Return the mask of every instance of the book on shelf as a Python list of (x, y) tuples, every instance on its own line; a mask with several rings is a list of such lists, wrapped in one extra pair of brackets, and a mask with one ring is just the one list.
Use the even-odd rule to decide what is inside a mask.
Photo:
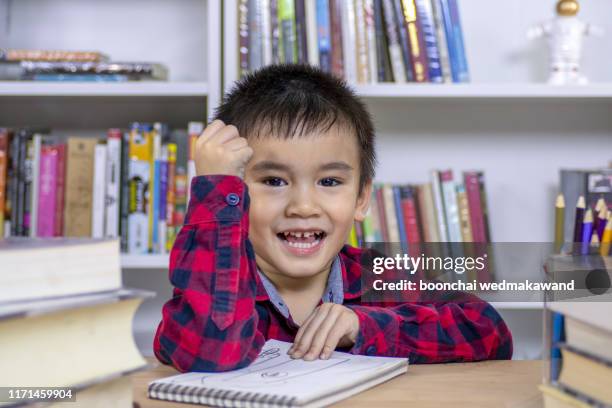
[(54, 136), (48, 130), (39, 132), (29, 129), (0, 129), (0, 208), (2, 212), (2, 236), (120, 238), (122, 251), (134, 254), (168, 253), (183, 222), (187, 208), (189, 183), (195, 172), (193, 157), (193, 146), (204, 126), (202, 122), (190, 122), (188, 131), (171, 131), (165, 124), (132, 123), (128, 130), (110, 129), (104, 137)]
[(550, 359), (550, 369), (545, 384), (541, 387), (546, 407), (574, 407), (607, 406), (612, 405), (612, 393), (609, 385), (612, 381), (612, 326), (609, 317), (612, 312), (612, 302), (608, 294), (591, 299), (582, 299), (574, 301), (554, 301), (546, 303), (547, 331), (545, 338), (545, 349)]
[(274, 62), (295, 63), (307, 63), (318, 66), (323, 70), (344, 78), (350, 83), (405, 82), (469, 82), (469, 73), (457, 0), (308, 0), (240, 0), (238, 10), (238, 36), (239, 42), (238, 57), (239, 73), (243, 75)]
[(0, 63), (28, 61), (45, 62), (99, 62), (108, 61), (108, 56), (102, 53), (95, 51), (79, 51), (57, 50), (16, 49), (0, 49)]
[(154, 399), (189, 402), (193, 403), (220, 406), (248, 406), (252, 404), (270, 407), (322, 407), (347, 398), (407, 372), (408, 368), (408, 360), (404, 358), (374, 357), (355, 355), (334, 351), (329, 360), (304, 361), (300, 359), (291, 359), (287, 353), (291, 343), (274, 340), (268, 340), (256, 360), (248, 367), (224, 373), (186, 373), (153, 381), (148, 386), (148, 396)]

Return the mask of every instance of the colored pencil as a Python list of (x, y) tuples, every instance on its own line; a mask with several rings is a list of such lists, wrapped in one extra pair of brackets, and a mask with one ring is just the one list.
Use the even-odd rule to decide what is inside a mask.
[(601, 240), (600, 249), (600, 255), (604, 256), (608, 256), (610, 252), (610, 248), (612, 241), (612, 213), (608, 217), (607, 225), (606, 226)]
[(586, 206), (584, 197), (580, 196), (576, 204), (575, 217), (574, 231), (573, 242), (577, 243), (582, 242), (582, 234), (584, 215), (585, 210)]
[(588, 255), (590, 246), (593, 229), (593, 216), (592, 211), (589, 207), (585, 212), (582, 231), (583, 234), (582, 239), (582, 244), (581, 255)]
[(594, 217), (593, 224), (593, 230), (595, 233), (599, 231), (599, 214), (601, 210), (601, 208), (605, 206), (605, 202), (603, 198), (599, 198), (601, 199), (598, 199), (594, 208), (594, 212), (593, 213)]
[[(597, 225), (596, 234), (594, 235), (598, 235), (599, 242), (600, 240), (601, 242), (606, 225), (607, 225), (608, 211), (605, 205), (600, 209), (600, 210), (597, 217)], [(594, 227), (595, 229), (595, 225), (594, 223)]]
[(563, 195), (559, 194), (556, 199), (555, 212), (555, 228), (554, 243), (555, 253), (560, 253), (564, 242), (564, 221), (565, 201)]

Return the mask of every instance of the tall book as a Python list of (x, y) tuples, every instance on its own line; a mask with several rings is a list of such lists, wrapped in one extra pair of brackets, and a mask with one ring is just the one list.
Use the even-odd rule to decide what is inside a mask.
[(431, 0), (414, 0), (417, 14), (417, 20), (425, 49), (425, 53), (427, 58), (427, 64), (429, 81), (435, 83), (440, 83), (444, 81), (440, 57), (437, 34)]
[(397, 243), (401, 242), (397, 215), (395, 207), (395, 202), (393, 190), (393, 185), (386, 183), (382, 187), (382, 191), (384, 207), (385, 219), (387, 224), (388, 242)]
[(396, 185), (392, 187), (394, 208), (395, 212), (393, 215), (396, 220), (399, 237), (399, 241), (402, 249), (407, 254), (409, 247), (409, 242), (407, 238), (406, 223), (402, 206), (402, 190), (403, 186)]
[(280, 33), (278, 13), (278, 0), (269, 0), (270, 20), (271, 51), (272, 63), (276, 64), (280, 63)]
[[(308, 63), (313, 66), (319, 66), (320, 64), (319, 60), (318, 37), (318, 33), (317, 14), (319, 9), (317, 0), (309, 0), (305, 2), (306, 36), (308, 55)], [(328, 9), (326, 4), (325, 9)]]
[(456, 0), (439, 0), (440, 2), (443, 20), (445, 29), (451, 72), (453, 82), (469, 82), (469, 77), (468, 66), (464, 46), (462, 30), (459, 15), (458, 5)]
[(417, 191), (420, 220), (423, 231), (423, 240), (426, 242), (441, 242), (440, 238), (436, 213), (436, 208), (434, 204), (434, 200), (431, 183), (427, 183), (417, 187)]
[(394, 82), (399, 83), (404, 83), (413, 79), (410, 65), (407, 61), (409, 57), (409, 53), (402, 49), (402, 44), (400, 44), (400, 38), (398, 20), (395, 10), (395, 2), (392, 0), (382, 0), (382, 8), (384, 15), (384, 26), (386, 27), (388, 51), (390, 58), (393, 74)]
[(56, 194), (56, 205), (54, 229), (54, 236), (59, 237), (64, 236), (64, 215), (66, 183), (66, 174), (67, 148), (66, 144), (62, 143), (54, 146), (57, 151)]
[(401, 4), (403, 13), (398, 15), (403, 15), (403, 20), (400, 24), (407, 34), (407, 40), (409, 44), (410, 60), (414, 81), (419, 82), (429, 82), (429, 77), (426, 52), (420, 25), (417, 20), (417, 12), (415, 0), (401, 0)]
[(344, 77), (344, 66), (342, 21), (342, 12), (344, 0), (329, 0), (330, 29), (331, 33), (331, 72), (338, 77)]
[(152, 138), (153, 148), (150, 163), (150, 167), (151, 175), (149, 187), (148, 214), (149, 252), (155, 253), (159, 251), (159, 233), (158, 224), (160, 216), (160, 211), (161, 179), (160, 175), (162, 164), (162, 135), (163, 131), (160, 123), (156, 122), (153, 128)]
[(262, 39), (263, 65), (265, 66), (269, 65), (273, 63), (272, 44), (272, 27), (271, 23), (272, 17), (270, 10), (270, 4), (271, 0), (258, 0), (262, 11), (262, 30), (261, 35)]
[(8, 164), (9, 142), (9, 131), (5, 128), (0, 128), (0, 238), (4, 237), (5, 212), (7, 207), (7, 192)]
[(466, 196), (468, 203), (470, 222), (473, 240), (474, 242), (485, 243), (487, 242), (487, 234), (485, 230), (483, 207), (481, 200), (479, 179), (478, 172), (464, 172), (463, 176), (464, 178), (464, 183), (466, 191)]
[(121, 154), (120, 177), (121, 182), (120, 195), (120, 227), (119, 227), (121, 251), (124, 252), (128, 252), (129, 230), (128, 220), (130, 208), (130, 185), (129, 164), (130, 160), (129, 155), (130, 132), (122, 132), (121, 143)]
[(249, 25), (248, 6), (249, 0), (239, 0), (238, 8), (239, 40), (239, 61), (240, 75), (245, 75), (249, 70)]
[(167, 165), (168, 167), (167, 191), (166, 204), (166, 219), (167, 231), (165, 252), (169, 252), (174, 242), (176, 236), (175, 225), (175, 213), (176, 191), (176, 172), (177, 150), (177, 145), (174, 143), (168, 143), (167, 147), (168, 161)]
[(468, 200), (466, 190), (463, 184), (457, 184), (457, 196), (459, 216), (460, 225), (461, 229), (462, 241), (465, 242), (473, 242), (473, 236), (472, 232)]
[(364, 242), (381, 242), (383, 241), (381, 233), (380, 224), (378, 213), (377, 202), (374, 187), (372, 190), (369, 208), (363, 223)]
[(370, 82), (370, 64), (369, 60), (370, 54), (369, 50), (368, 27), (365, 11), (365, 0), (356, 0), (354, 5), (355, 15), (355, 24), (356, 61), (357, 83), (366, 83)]
[[(295, 17), (296, 46), (297, 62), (303, 64), (307, 64), (308, 62), (307, 26), (305, 0), (294, 0)], [(308, 1), (312, 3), (312, 0)]]
[(153, 227), (157, 229), (158, 233), (153, 250), (157, 253), (166, 253), (167, 227), (166, 217), (167, 213), (167, 204), (168, 182), (168, 149), (165, 144), (161, 149), (161, 160), (159, 161), (158, 182), (155, 182), (159, 185), (157, 220)]
[(462, 237), (457, 200), (456, 189), (455, 182), (453, 178), (453, 174), (451, 170), (445, 170), (440, 172), (440, 182), (442, 194), (442, 197), (444, 201), (445, 219), (448, 232), (448, 237), (450, 242), (462, 242)]
[(128, 223), (128, 252), (135, 254), (144, 254), (148, 252), (149, 246), (149, 223), (148, 212), (149, 208), (147, 204), (146, 195), (150, 188), (151, 156), (152, 158), (153, 143), (152, 130), (150, 125), (142, 125), (135, 123), (131, 125), (129, 136), (129, 194), (130, 200), (129, 204)]
[(111, 238), (119, 237), (120, 215), (121, 162), (122, 148), (122, 131), (119, 129), (109, 129), (107, 133), (107, 151), (106, 174), (105, 220), (105, 236)]
[(97, 143), (97, 139), (78, 137), (69, 137), (67, 143), (67, 157), (65, 203), (64, 218), (64, 235), (68, 237), (91, 237), (93, 198), (92, 183), (94, 172), (94, 154)]
[(31, 173), (29, 177), (31, 179), (30, 188), (30, 203), (29, 237), (37, 237), (39, 197), (40, 161), (40, 155), (42, 143), (42, 134), (37, 133), (32, 137), (31, 152), (29, 155), (31, 155)]
[(331, 39), (330, 16), (330, 7), (329, 0), (316, 0), (316, 15), (317, 31), (318, 53), (318, 59), (321, 70), (328, 73), (332, 72)]
[(106, 186), (107, 148), (106, 143), (99, 143), (95, 146), (94, 155), (93, 195), (92, 202), (92, 224), (91, 229), (93, 238), (103, 238), (105, 235), (105, 215), (106, 211), (105, 206)]
[(293, 0), (278, 0), (278, 13), (279, 35), (279, 40), (280, 60), (284, 63), (295, 63), (298, 61), (297, 54), (297, 46), (295, 20), (295, 5)]
[(50, 145), (43, 145), (41, 148), (40, 161), (39, 190), (37, 232), (37, 237), (51, 237), (55, 236), (55, 223), (57, 200), (57, 187), (58, 153), (56, 146)]
[(440, 60), (440, 64), (443, 78), (443, 82), (447, 83), (452, 82), (452, 77), (448, 50), (448, 46), (441, 2), (441, 0), (430, 0), (432, 8), (434, 21), (435, 31), (439, 54)]
[(401, 186), (400, 190), (401, 194), (401, 199), (400, 203), (403, 216), (404, 227), (408, 244), (418, 244), (422, 242), (422, 235), (419, 226), (419, 222), (417, 198), (415, 192), (415, 187), (407, 185), (405, 186)]
[(449, 242), (449, 235), (447, 229), (447, 225), (444, 204), (440, 179), (440, 172), (434, 170), (432, 173), (432, 182), (431, 187), (435, 212), (435, 216), (437, 221), (438, 229), (438, 234), (440, 242)]
[(381, 235), (383, 242), (391, 242), (388, 230), (387, 218), (386, 214), (385, 205), (385, 201), (383, 195), (383, 185), (375, 185), (376, 208), (378, 209), (378, 218), (380, 223)]
[(394, 82), (393, 73), (389, 57), (387, 36), (386, 35), (386, 28), (383, 15), (382, 0), (373, 0), (374, 26), (376, 46), (376, 65), (377, 69), (376, 74), (378, 82)]
[(247, 8), (248, 30), (249, 28), (248, 39), (248, 67), (249, 71), (255, 71), (263, 66), (263, 13), (268, 11), (263, 9), (260, 0), (248, 0)]
[(357, 81), (356, 39), (355, 18), (355, 3), (352, 1), (344, 1), (342, 4), (342, 18), (341, 22), (342, 34), (342, 42), (344, 62), (344, 78), (350, 83), (356, 83)]

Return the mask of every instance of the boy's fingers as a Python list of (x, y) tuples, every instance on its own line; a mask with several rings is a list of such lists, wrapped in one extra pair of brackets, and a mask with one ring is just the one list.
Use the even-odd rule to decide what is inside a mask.
[(324, 359), (328, 359), (336, 348), (340, 341), (342, 337), (346, 334), (347, 326), (344, 320), (340, 316), (337, 320), (335, 325), (331, 329), (327, 335), (327, 337), (324, 342), (324, 345), (320, 354), (319, 353), (319, 358)]
[(287, 353), (291, 354), (294, 352), (300, 342), (305, 330), (310, 322), (318, 312), (318, 308), (316, 308), (308, 317), (303, 323), (299, 329), (294, 339), (294, 343), (293, 344)]
[(225, 147), (229, 149), (229, 150), (236, 151), (248, 146), (248, 143), (246, 139), (241, 137), (240, 137), (229, 140), (225, 144), (224, 142)]
[(330, 308), (328, 307), (318, 307), (317, 312), (313, 318), (304, 329), (303, 333), (298, 342), (294, 343), (294, 351), (292, 357), (295, 358), (301, 358), (310, 348), (311, 342), (319, 327), (326, 317), (329, 312)]
[(200, 135), (198, 139), (203, 141), (209, 138), (225, 126), (224, 122), (218, 119), (212, 122), (206, 127), (201, 135)]
[(339, 323), (338, 319), (341, 315), (342, 311), (342, 306), (332, 306), (326, 318), (318, 328), (314, 335), (307, 353), (303, 356), (305, 360), (312, 360), (317, 358), (321, 355), (330, 331)]
[(237, 128), (233, 125), (226, 125), (217, 131), (205, 140), (220, 145), (224, 144), (229, 141), (240, 136)]

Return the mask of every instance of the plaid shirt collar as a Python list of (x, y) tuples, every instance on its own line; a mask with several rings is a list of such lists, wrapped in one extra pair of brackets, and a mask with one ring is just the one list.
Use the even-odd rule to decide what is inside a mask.
[[(344, 246), (343, 248), (333, 261), (328, 279), (327, 286), (322, 299), (323, 302), (331, 302), (339, 304), (343, 303), (345, 299), (353, 299), (361, 296), (361, 266), (355, 258), (350, 247)], [(256, 301), (271, 301), (286, 318), (289, 314), (288, 309), (278, 292), (270, 280), (258, 269), (257, 279), (257, 284)]]

